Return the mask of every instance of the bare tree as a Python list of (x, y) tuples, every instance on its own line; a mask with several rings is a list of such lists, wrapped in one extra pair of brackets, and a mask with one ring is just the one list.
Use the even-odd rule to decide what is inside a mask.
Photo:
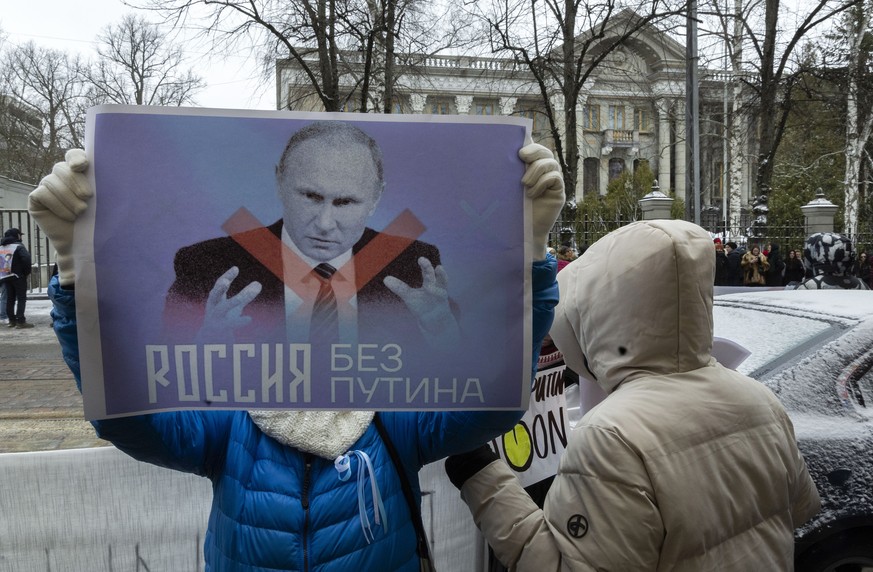
[[(243, 41), (256, 45), (264, 65), (265, 76), (276, 70), (276, 61), (280, 59), (280, 68), (298, 75), (294, 84), (307, 86), (302, 92), (303, 97), (314, 96), (328, 112), (341, 110), (353, 94), (361, 99), (360, 111), (379, 109), (390, 112), (393, 105), (393, 87), (396, 81), (395, 63), (398, 40), (420, 15), (418, 8), (427, 4), (420, 0), (298, 0), (294, 2), (279, 0), (135, 0), (139, 7), (157, 11), (169, 21), (194, 26), (220, 50), (232, 50)], [(285, 107), (293, 107), (295, 94), (286, 95)]]
[(862, 0), (814, 0), (810, 2), (783, 6), (779, 0), (737, 1), (734, 12), (723, 15), (739, 24), (743, 59), (735, 58), (739, 67), (752, 70), (754, 75), (742, 80), (753, 93), (757, 119), (754, 126), (758, 139), (758, 156), (756, 162), (756, 192), (764, 197), (769, 194), (775, 166), (774, 160), (785, 130), (787, 120), (792, 110), (793, 92), (799, 81), (807, 71), (803, 51), (805, 43), (817, 41), (814, 34), (837, 22), (837, 17)]
[(468, 51), (471, 46), (481, 46), (482, 38), (472, 20), (467, 18), (461, 2), (436, 3), (419, 0), (366, 0), (367, 14), (355, 20), (368, 23), (363, 28), (349, 21), (349, 30), (355, 38), (358, 51), (363, 55), (364, 67), (348, 66), (348, 73), (360, 87), (360, 110), (372, 109), (386, 113), (392, 113), (399, 103), (395, 95), (398, 86), (419, 85), (424, 73), (424, 65), (428, 58), (444, 51), (449, 51), (456, 54)]
[(88, 71), (88, 79), (92, 84), (92, 98), (95, 103), (176, 106), (193, 103), (194, 96), (206, 84), (189, 68), (185, 68), (185, 59), (181, 45), (172, 43), (168, 37), (156, 24), (148, 22), (144, 17), (130, 14), (123, 17), (120, 23), (108, 26), (98, 37), (98, 59)]
[[(536, 1), (516, 0), (511, 3), (499, 0), (479, 15), (487, 21), (492, 51), (512, 53), (532, 75), (537, 87), (548, 123), (556, 154), (560, 162), (566, 186), (571, 192), (576, 189), (580, 171), (577, 106), (586, 83), (614, 51), (642, 30), (670, 18), (682, 15), (686, 5), (683, 0), (642, 0), (635, 4), (606, 0), (583, 2), (579, 0), (543, 0), (539, 8)], [(556, 106), (564, 108), (562, 114)]]
[(288, 59), (299, 69), (314, 93), (328, 111), (341, 110), (342, 102), (339, 87), (339, 58), (342, 21), (345, 15), (345, 0), (300, 0), (292, 2), (281, 0), (229, 0), (218, 2), (210, 0), (136, 0), (131, 3), (142, 9), (152, 10), (162, 15), (167, 23), (177, 26), (185, 25), (197, 31), (200, 37), (211, 40), (212, 49), (231, 53), (240, 45), (255, 46), (263, 62), (265, 74), (273, 70), (277, 59)]
[(33, 182), (50, 170), (52, 164), (61, 159), (68, 148), (83, 147), (85, 92), (81, 63), (78, 57), (69, 57), (63, 52), (38, 47), (31, 42), (20, 46), (13, 46), (7, 49), (0, 64), (0, 91), (3, 95), (3, 104), (0, 108), (0, 127), (6, 131), (0, 135), (5, 141), (6, 148), (2, 149), (3, 163), (0, 168), (11, 177), (28, 182)]

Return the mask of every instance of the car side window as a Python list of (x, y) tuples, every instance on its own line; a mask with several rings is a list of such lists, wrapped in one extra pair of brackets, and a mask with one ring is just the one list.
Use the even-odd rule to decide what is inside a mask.
[(873, 350), (870, 350), (854, 361), (850, 365), (838, 379), (838, 391), (841, 397), (856, 406), (873, 411)]

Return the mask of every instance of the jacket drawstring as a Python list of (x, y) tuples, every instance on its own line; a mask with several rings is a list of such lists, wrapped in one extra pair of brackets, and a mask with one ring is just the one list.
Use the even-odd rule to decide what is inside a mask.
[(359, 513), (362, 529), (369, 545), (375, 537), (371, 528), (366, 506), (365, 492), (366, 480), (369, 476), (371, 487), (371, 493), (373, 501), (374, 516), (375, 524), (379, 526), (387, 526), (387, 517), (370, 457), (364, 451), (352, 450), (346, 454), (338, 456), (333, 463), (339, 475), (339, 479), (344, 482), (348, 480), (351, 475), (351, 455), (357, 456), (359, 460), (357, 479), (357, 492)]

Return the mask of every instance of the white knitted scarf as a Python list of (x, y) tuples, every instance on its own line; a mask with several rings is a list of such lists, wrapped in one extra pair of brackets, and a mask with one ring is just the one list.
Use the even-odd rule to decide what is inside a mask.
[(273, 410), (256, 410), (248, 412), (254, 423), (267, 435), (281, 443), (332, 461), (348, 451), (349, 447), (359, 439), (371, 422), (374, 415), (374, 411), (295, 411)]

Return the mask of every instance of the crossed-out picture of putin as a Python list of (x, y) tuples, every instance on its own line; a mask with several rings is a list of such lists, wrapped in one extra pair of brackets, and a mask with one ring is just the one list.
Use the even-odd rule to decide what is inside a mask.
[(283, 210), (281, 219), (267, 227), (259, 226), (182, 248), (175, 255), (175, 279), (167, 295), (164, 320), (173, 323), (173, 332), (203, 342), (270, 340), (312, 344), (313, 352), (326, 350), (331, 344), (409, 342), (447, 348), (458, 342), (459, 329), (437, 248), (406, 235), (402, 219), (389, 227), (400, 232), (378, 232), (365, 225), (375, 211), (385, 186), (381, 151), (373, 139), (357, 127), (340, 121), (317, 121), (302, 128), (289, 139), (276, 168), (276, 183)]

